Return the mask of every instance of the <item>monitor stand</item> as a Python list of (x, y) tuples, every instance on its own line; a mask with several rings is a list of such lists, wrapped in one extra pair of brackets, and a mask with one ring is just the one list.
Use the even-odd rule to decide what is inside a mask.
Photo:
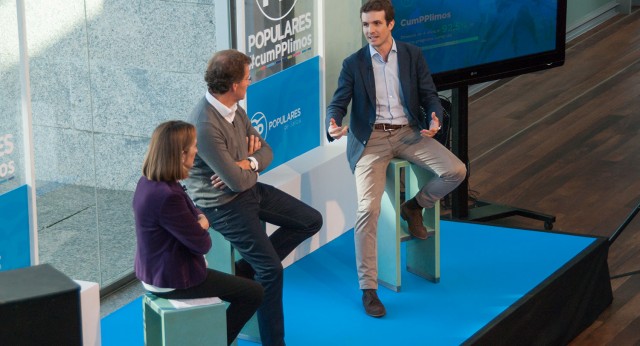
[[(551, 230), (556, 219), (555, 216), (509, 206), (497, 204), (485, 201), (477, 201), (475, 207), (469, 208), (468, 199), (468, 192), (469, 190), (468, 179), (465, 179), (451, 194), (451, 218), (454, 219), (472, 221), (487, 221), (514, 216), (519, 216), (539, 220), (544, 222), (544, 229)], [(464, 86), (452, 89), (452, 108), (451, 117), (452, 139), (452, 152), (463, 162), (468, 165), (469, 160), (468, 153), (468, 86)]]

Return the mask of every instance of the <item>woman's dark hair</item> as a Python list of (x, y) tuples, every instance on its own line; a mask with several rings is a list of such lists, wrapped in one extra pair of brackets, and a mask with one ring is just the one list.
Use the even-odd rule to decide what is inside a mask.
[(196, 130), (193, 125), (182, 121), (168, 121), (160, 124), (154, 131), (149, 144), (149, 148), (144, 160), (142, 170), (145, 177), (150, 180), (157, 181), (175, 181), (187, 178), (189, 173), (187, 168), (183, 165), (183, 156), (196, 141)]

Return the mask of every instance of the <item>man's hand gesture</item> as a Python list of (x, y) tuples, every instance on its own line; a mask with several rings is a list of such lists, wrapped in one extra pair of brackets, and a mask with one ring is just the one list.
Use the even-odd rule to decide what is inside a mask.
[(426, 137), (434, 137), (440, 129), (440, 122), (438, 118), (437, 117), (435, 112), (432, 112), (431, 116), (431, 120), (429, 130), (424, 129), (420, 131), (421, 136)]
[(342, 136), (346, 136), (348, 132), (348, 126), (338, 126), (333, 118), (331, 118), (330, 121), (329, 131), (329, 135), (336, 140), (341, 138)]

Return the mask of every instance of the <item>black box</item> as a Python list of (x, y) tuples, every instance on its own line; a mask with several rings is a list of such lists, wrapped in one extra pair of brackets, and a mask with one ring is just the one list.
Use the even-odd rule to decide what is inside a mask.
[(80, 297), (80, 286), (72, 280), (48, 264), (44, 264), (25, 268), (0, 272), (0, 343), (4, 345), (62, 345), (67, 346), (82, 345), (82, 335)]

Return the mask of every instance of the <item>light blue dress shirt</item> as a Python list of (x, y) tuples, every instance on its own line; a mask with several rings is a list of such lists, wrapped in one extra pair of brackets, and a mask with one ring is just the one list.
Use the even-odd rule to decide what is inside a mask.
[(384, 61), (382, 56), (369, 44), (371, 54), (376, 94), (376, 123), (384, 123), (398, 125), (404, 125), (408, 124), (407, 112), (404, 106), (404, 98), (400, 87), (399, 74), (399, 70), (396, 44), (394, 39), (387, 61)]

